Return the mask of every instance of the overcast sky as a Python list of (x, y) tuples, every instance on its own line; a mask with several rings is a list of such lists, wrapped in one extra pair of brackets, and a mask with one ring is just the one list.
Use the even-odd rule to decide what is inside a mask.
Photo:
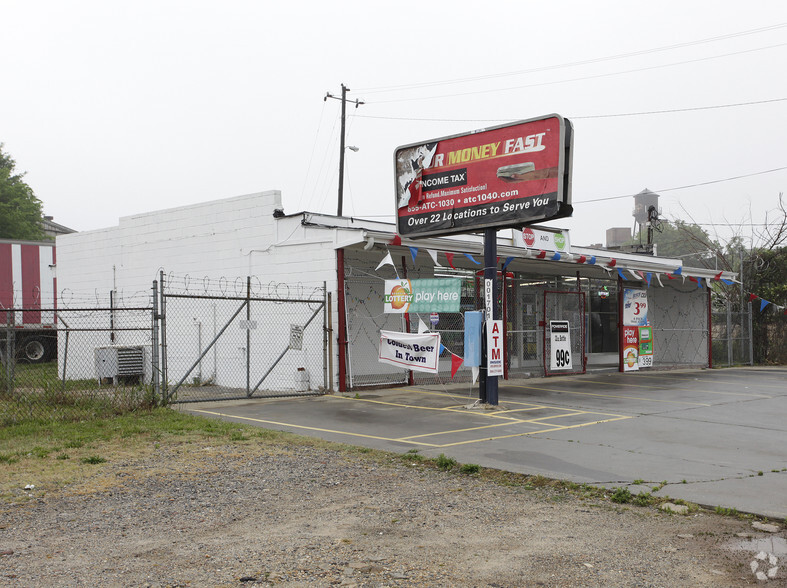
[(360, 149), (347, 152), (344, 214), (394, 220), (394, 151), (397, 146), (552, 113), (570, 118), (575, 128), (573, 181), (574, 217), (553, 224), (570, 229), (573, 244), (603, 243), (608, 226), (633, 226), (633, 198), (588, 201), (635, 194), (646, 187), (660, 193), (663, 216), (707, 223), (706, 229), (728, 235), (723, 223), (761, 223), (787, 186), (787, 1), (752, 1), (744, 6), (738, 1), (589, 2), (585, 0), (379, 3), (374, 2), (162, 1), (74, 1), (0, 0), (3, 29), (0, 39), (0, 139), (54, 220), (79, 231), (114, 226), (122, 216), (272, 189), (282, 190), (286, 214), (306, 210), (336, 214), (340, 101), (323, 99), (327, 91), (338, 96), (343, 82), (364, 105), (348, 108), (347, 143)]

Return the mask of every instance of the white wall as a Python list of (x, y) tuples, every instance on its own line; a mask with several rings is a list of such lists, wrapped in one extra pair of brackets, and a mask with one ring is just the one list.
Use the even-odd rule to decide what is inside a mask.
[[(336, 245), (341, 231), (304, 227), (299, 216), (274, 219), (273, 210), (282, 208), (280, 191), (264, 192), (121, 218), (117, 227), (58, 236), (57, 241), (58, 288), (61, 292), (60, 306), (72, 327), (108, 327), (109, 314), (69, 313), (67, 309), (109, 307), (109, 291), (116, 289), (116, 307), (149, 306), (153, 284), (162, 269), (172, 290), (199, 294), (204, 281), (216, 284), (221, 277), (231, 286), (227, 294), (234, 295), (233, 287), (240, 279), (245, 289), (245, 276), (254, 275), (253, 284), (266, 292), (272, 287), (295, 297), (308, 297), (326, 281), (329, 291), (336, 291)], [(110, 343), (108, 332), (94, 334), (71, 332), (67, 365), (69, 379), (89, 378), (95, 375), (93, 348)], [(168, 317), (168, 342), (176, 358), (174, 346), (180, 330), (184, 336), (193, 337), (197, 320), (212, 327), (204, 335), (205, 345), (212, 337), (213, 310), (197, 310), (202, 307), (195, 304), (181, 317)], [(147, 333), (118, 331), (115, 344), (139, 344)], [(194, 359), (192, 349), (179, 361), (172, 362), (171, 369), (182, 369)], [(65, 357), (62, 340), (59, 359), (61, 371)], [(122, 313), (117, 313), (115, 327), (122, 321)], [(239, 351), (232, 349), (234, 362)], [(170, 382), (179, 378), (173, 371)], [(137, 316), (133, 326), (141, 325)]]

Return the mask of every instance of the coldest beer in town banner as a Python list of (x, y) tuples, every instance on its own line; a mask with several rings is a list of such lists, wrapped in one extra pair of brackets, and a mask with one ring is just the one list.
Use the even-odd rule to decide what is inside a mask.
[(431, 373), (438, 373), (438, 360), (441, 343), (439, 333), (431, 333), (413, 334), (380, 330), (379, 361), (406, 369)]
[(572, 214), (570, 182), (572, 127), (570, 121), (555, 114), (544, 117), (400, 147), (395, 151), (397, 230), (400, 235), (412, 237), (473, 232), (483, 228), (516, 226), (568, 216)]
[(398, 279), (385, 281), (384, 308), (384, 313), (399, 313), (397, 314), (424, 312), (424, 313), (459, 312), (460, 308), (461, 284), (461, 279), (447, 278), (449, 279), (424, 279), (416, 280)]

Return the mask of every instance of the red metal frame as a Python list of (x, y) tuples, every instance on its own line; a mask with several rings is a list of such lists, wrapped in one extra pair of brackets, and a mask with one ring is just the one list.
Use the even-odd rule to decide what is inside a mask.
[(346, 320), (345, 307), (346, 303), (344, 275), (345, 271), (344, 262), (344, 249), (337, 249), (337, 282), (338, 298), (337, 302), (338, 324), (338, 348), (339, 380), (338, 384), (340, 392), (347, 392), (346, 379), (346, 352), (347, 348), (346, 331)]

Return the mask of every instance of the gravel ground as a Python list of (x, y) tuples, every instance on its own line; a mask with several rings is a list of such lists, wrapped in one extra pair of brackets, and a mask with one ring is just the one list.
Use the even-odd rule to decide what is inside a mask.
[[(752, 553), (727, 549), (743, 533), (761, 536), (747, 521), (702, 512), (684, 516), (665, 514), (654, 509), (619, 505), (547, 488), (505, 485), (481, 477), (432, 469), (397, 458), (384, 463), (361, 453), (323, 447), (283, 446), (278, 448), (230, 445), (217, 447), (196, 444), (161, 448), (149, 456), (100, 466), (94, 475), (42, 496), (15, 505), (0, 505), (0, 586), (456, 586), (684, 586), (701, 587), (738, 586), (758, 583), (751, 570)], [(784, 568), (769, 585), (786, 585)]]

